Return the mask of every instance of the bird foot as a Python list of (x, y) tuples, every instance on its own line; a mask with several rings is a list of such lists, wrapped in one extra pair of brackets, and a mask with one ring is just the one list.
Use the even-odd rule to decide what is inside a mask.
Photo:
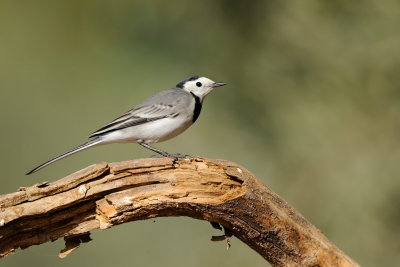
[(186, 154), (177, 153), (175, 154), (167, 154), (167, 156), (173, 158), (177, 159), (184, 158), (191, 158), (191, 156)]
[(149, 157), (154, 158), (168, 157), (176, 159), (189, 158), (191, 158), (191, 156), (186, 154), (177, 153), (173, 154), (165, 153), (164, 155), (158, 154), (156, 154)]

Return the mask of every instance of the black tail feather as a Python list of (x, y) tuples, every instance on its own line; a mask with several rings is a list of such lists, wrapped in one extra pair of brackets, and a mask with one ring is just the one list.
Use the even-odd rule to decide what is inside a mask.
[(100, 143), (101, 143), (101, 140), (98, 138), (94, 139), (93, 139), (77, 147), (58, 156), (36, 167), (27, 173), (25, 174), (28, 175), (29, 175), (40, 170), (41, 169), (57, 161), (69, 156), (73, 154), (91, 147)]

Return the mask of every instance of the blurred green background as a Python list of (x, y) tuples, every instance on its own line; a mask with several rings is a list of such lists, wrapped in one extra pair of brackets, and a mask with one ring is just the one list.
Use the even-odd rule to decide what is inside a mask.
[[(243, 165), (284, 198), (322, 231), (339, 247), (364, 266), (400, 266), (400, 260), (400, 167), (399, 121), (400, 113), (400, 2), (396, 0), (334, 1), (309, 0), (303, 1), (236, 1), (228, 0), (184, 1), (126, 1), (122, 0), (16, 1), (0, 0), (0, 112), (2, 128), (0, 141), (2, 172), (0, 193), (14, 192), (17, 188), (48, 180), (52, 181), (96, 162), (124, 160), (150, 156), (150, 152), (136, 145), (112, 145), (91, 149), (59, 162), (32, 176), (23, 175), (33, 167), (85, 141), (87, 135), (156, 92), (169, 88), (189, 76), (199, 75), (230, 84), (214, 92), (207, 98), (199, 121), (181, 136), (156, 146), (169, 151), (230, 160)], [(0, 266), (224, 266), (265, 266), (266, 262), (257, 254), (236, 239), (232, 239), (232, 248), (227, 251), (223, 242), (213, 243), (209, 241), (211, 235), (219, 233), (205, 222), (184, 218), (164, 218), (151, 221), (134, 222), (107, 230), (92, 232), (94, 241), (82, 247), (64, 260), (56, 258), (63, 245), (61, 241), (33, 247), (1, 260)]]

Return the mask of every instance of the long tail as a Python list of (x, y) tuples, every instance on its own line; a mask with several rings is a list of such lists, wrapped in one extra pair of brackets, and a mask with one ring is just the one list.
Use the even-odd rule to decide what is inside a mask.
[(38, 171), (43, 168), (59, 160), (69, 156), (73, 154), (91, 147), (96, 145), (102, 142), (101, 138), (97, 138), (89, 141), (75, 148), (56, 157), (38, 166), (27, 173), (25, 174), (28, 175)]

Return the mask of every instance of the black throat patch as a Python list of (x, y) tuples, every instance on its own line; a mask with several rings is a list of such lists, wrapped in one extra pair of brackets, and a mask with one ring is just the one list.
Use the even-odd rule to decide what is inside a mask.
[(200, 114), (202, 106), (202, 104), (199, 97), (193, 93), (191, 91), (191, 95), (194, 97), (195, 101), (195, 105), (193, 115), (193, 123), (197, 120)]

